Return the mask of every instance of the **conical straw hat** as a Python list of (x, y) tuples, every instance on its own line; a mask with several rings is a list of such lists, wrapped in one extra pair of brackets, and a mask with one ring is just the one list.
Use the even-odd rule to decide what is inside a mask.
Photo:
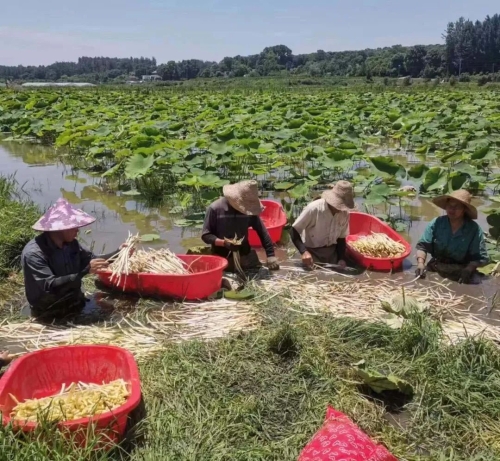
[(341, 180), (336, 183), (331, 189), (327, 190), (322, 193), (322, 197), (327, 203), (327, 204), (340, 211), (347, 211), (351, 210), (355, 208), (354, 197), (354, 191), (352, 185), (347, 181)]
[(461, 189), (452, 192), (452, 193), (436, 197), (432, 200), (434, 204), (440, 208), (445, 209), (448, 201), (450, 199), (456, 200), (464, 205), (466, 214), (468, 215), (470, 219), (477, 219), (478, 215), (477, 209), (471, 204), (472, 196), (467, 190)]
[(258, 185), (257, 181), (251, 180), (246, 180), (235, 184), (223, 186), (223, 194), (224, 196), (232, 207), (241, 213), (247, 215), (253, 215), (257, 216), (261, 214), (264, 208), (259, 200), (258, 191)]
[(49, 232), (66, 230), (80, 228), (92, 224), (96, 219), (92, 216), (77, 208), (70, 204), (67, 200), (60, 197), (53, 206), (49, 208), (45, 214), (37, 221), (33, 227), (33, 229), (43, 232)]

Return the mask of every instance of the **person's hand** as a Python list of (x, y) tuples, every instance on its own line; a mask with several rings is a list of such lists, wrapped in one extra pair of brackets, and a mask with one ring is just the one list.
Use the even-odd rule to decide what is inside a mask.
[(301, 255), (302, 263), (307, 267), (312, 267), (314, 263), (313, 260), (312, 255), (307, 251), (306, 251)]
[(109, 264), (106, 260), (99, 258), (95, 258), (97, 259), (92, 259), (90, 262), (90, 269), (89, 274), (94, 274), (100, 271), (106, 270), (108, 268)]
[(459, 283), (468, 284), (470, 281), (475, 268), (467, 266), (467, 267), (463, 269), (460, 276)]
[[(124, 243), (120, 245), (119, 250), (121, 250), (128, 247), (129, 245), (126, 243)], [(135, 249), (136, 248), (132, 247), (129, 252), (129, 255), (133, 255), (135, 251)]]
[(279, 270), (280, 268), (278, 261), (276, 257), (269, 257), (267, 260), (267, 267), (272, 271)]
[(0, 351), (0, 361), (4, 363), (5, 364), (9, 364), (13, 359), (12, 355), (11, 357), (8, 351)]
[(224, 247), (230, 251), (234, 253), (235, 252), (239, 252), (241, 247), (241, 245), (236, 245), (228, 241), (225, 241), (224, 243)]
[(417, 270), (416, 268), (415, 274), (417, 277), (424, 278), (426, 277), (426, 268), (424, 263), (420, 262), (417, 265)]
[(344, 260), (340, 260), (338, 261), (338, 265), (339, 265), (341, 269), (346, 269), (347, 265), (346, 261)]

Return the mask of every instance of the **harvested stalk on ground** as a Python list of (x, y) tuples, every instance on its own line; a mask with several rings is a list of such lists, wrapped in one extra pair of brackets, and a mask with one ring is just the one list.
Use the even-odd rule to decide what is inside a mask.
[(380, 258), (399, 257), (403, 255), (407, 248), (402, 244), (393, 240), (385, 234), (379, 233), (373, 233), (373, 234), (361, 237), (355, 241), (350, 243), (353, 248), (360, 253), (366, 256)]

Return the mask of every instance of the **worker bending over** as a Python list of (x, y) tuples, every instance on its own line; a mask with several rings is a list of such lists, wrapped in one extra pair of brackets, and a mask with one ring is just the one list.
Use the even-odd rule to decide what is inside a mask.
[[(233, 256), (234, 252), (239, 252), (242, 270), (260, 268), (261, 264), (255, 251), (251, 249), (248, 238), (248, 231), (251, 226), (258, 235), (267, 256), (267, 265), (270, 270), (279, 270), (279, 265), (275, 256), (273, 244), (268, 232), (259, 216), (264, 209), (259, 199), (257, 182), (248, 180), (231, 185), (223, 186), (223, 197), (214, 202), (208, 207), (203, 225), (202, 240), (207, 244), (211, 245), (211, 253), (228, 259), (229, 265), (227, 271), (235, 272)], [(235, 237), (243, 240), (241, 245), (235, 245), (224, 239), (233, 240)]]
[[(417, 245), (417, 269), (416, 274), (424, 278), (427, 270), (438, 273), (443, 277), (463, 283), (480, 283), (480, 278), (477, 269), (487, 264), (489, 259), (486, 248), (484, 234), (479, 225), (474, 221), (477, 217), (477, 210), (471, 203), (471, 194), (465, 190), (457, 190), (448, 195), (444, 195), (433, 199), (433, 203), (446, 211), (446, 215), (437, 218), (429, 223)], [(431, 254), (431, 259), (426, 267), (427, 254)]]
[(107, 259), (116, 254), (119, 250), (107, 255), (97, 256), (82, 246), (76, 238), (78, 234), (79, 228), (89, 225), (95, 221), (94, 217), (74, 207), (64, 199), (59, 199), (38, 221), (32, 228), (42, 233), (27, 244), (23, 250), (21, 257), (25, 286), (25, 293), (30, 306), (32, 315), (43, 320), (65, 317), (66, 315), (78, 313), (85, 305), (86, 300), (81, 288), (83, 277), (88, 274), (93, 274), (108, 267)]
[(300, 215), (293, 224), (291, 231), (291, 237), (294, 244), (302, 256), (302, 262), (307, 267), (312, 267), (314, 263), (322, 263), (337, 264), (343, 268), (346, 267), (345, 255), (346, 249), (346, 238), (349, 232), (349, 210), (355, 208), (353, 186), (347, 181), (338, 181), (332, 188), (322, 193), (321, 198), (317, 199), (306, 206)]

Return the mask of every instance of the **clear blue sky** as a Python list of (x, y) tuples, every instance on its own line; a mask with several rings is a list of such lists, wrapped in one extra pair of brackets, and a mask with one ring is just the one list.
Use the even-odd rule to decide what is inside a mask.
[(56, 61), (75, 61), (80, 55), (123, 57), (155, 56), (159, 62), (194, 58), (219, 61), (225, 56), (257, 54), (266, 46), (281, 44), (289, 46), (295, 54), (311, 52), (321, 49), (328, 51), (351, 50), (385, 46), (442, 43), (441, 36), (448, 22), (457, 20), (461, 16), (475, 20), (500, 12), (500, 0), (250, 0), (244, 2), (240, 0), (3, 0), (0, 9), (0, 65), (28, 65), (49, 64)]

